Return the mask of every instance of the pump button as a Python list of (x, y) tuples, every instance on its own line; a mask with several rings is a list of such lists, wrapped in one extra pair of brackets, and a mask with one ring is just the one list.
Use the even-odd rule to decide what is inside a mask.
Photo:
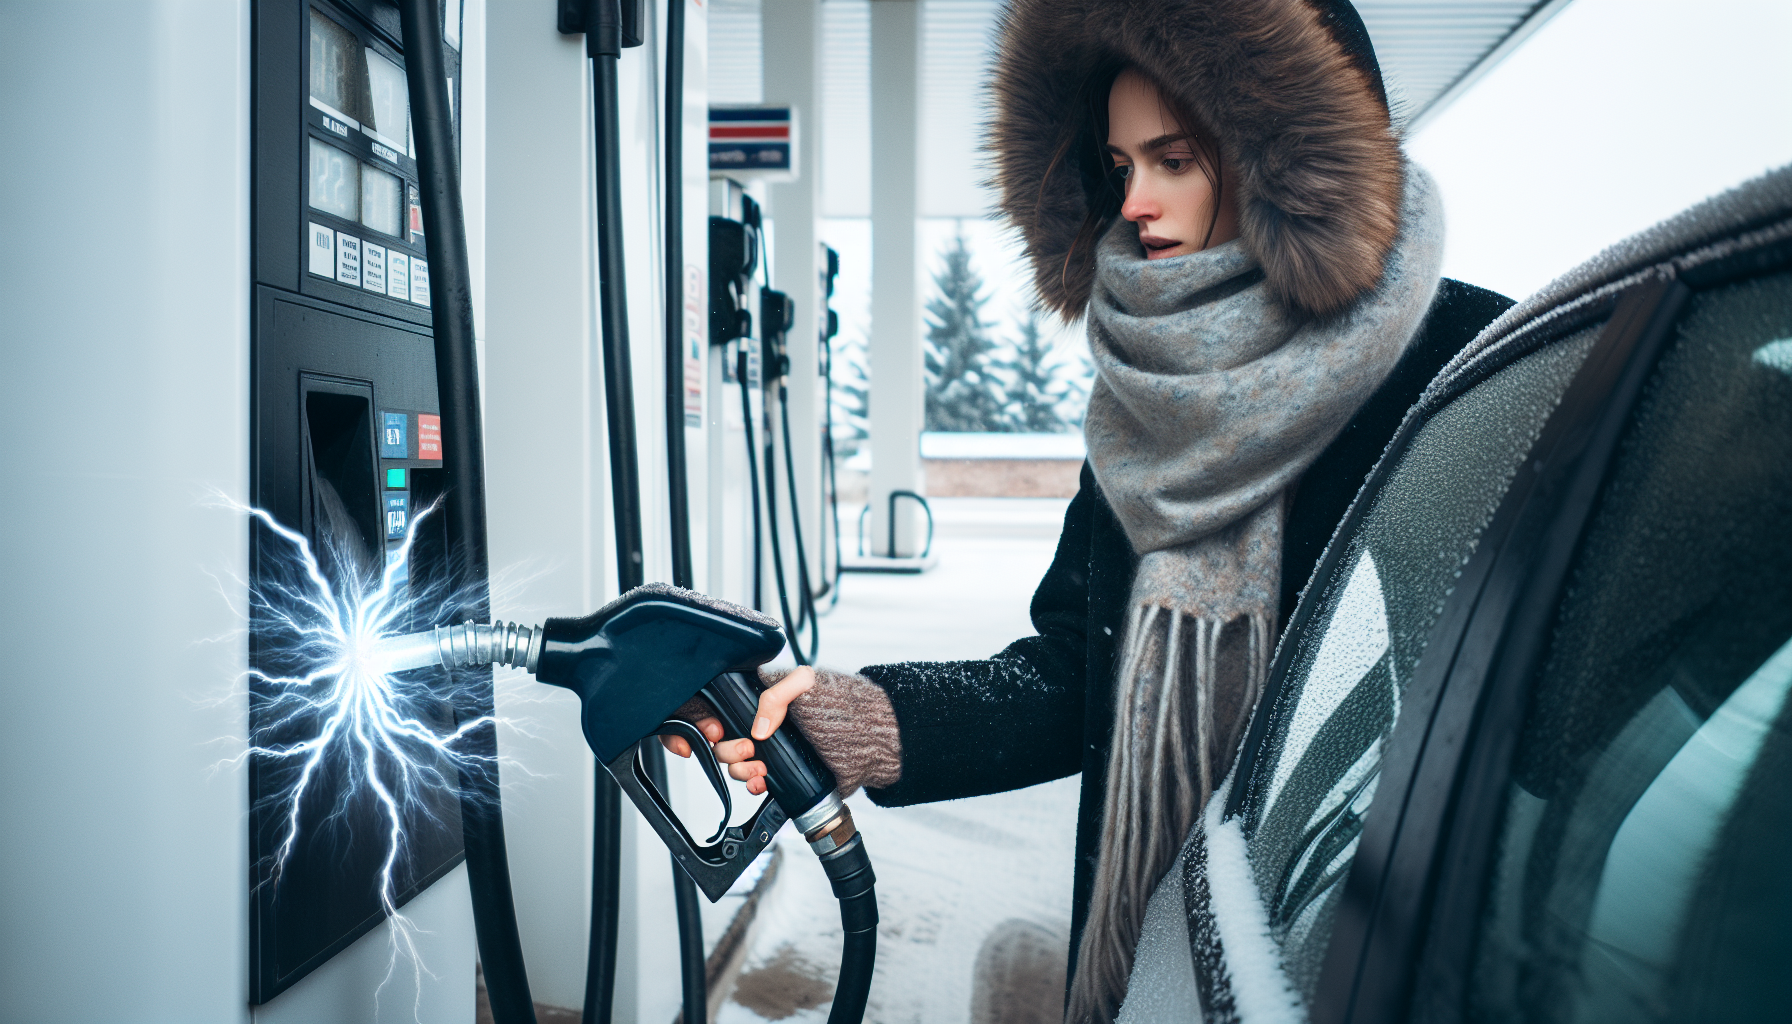
[(388, 540), (402, 539), (408, 526), (409, 497), (408, 492), (395, 492), (386, 493), (383, 500), (384, 508), (385, 535)]
[(387, 548), (385, 561), (388, 569), (396, 564), (397, 568), (392, 579), (392, 584), (395, 589), (401, 588), (407, 585), (409, 581), (409, 567), (408, 560), (401, 558), (402, 545), (394, 545)]
[(424, 460), (441, 461), (443, 457), (440, 416), (436, 415), (419, 413), (417, 417), (418, 451), (417, 458)]
[(308, 231), (309, 235), (308, 250), (309, 255), (308, 268), (310, 273), (328, 278), (334, 278), (336, 274), (335, 243), (335, 232), (327, 226), (310, 221)]
[[(381, 411), (381, 424), (380, 457), (385, 458), (409, 458), (408, 431), (408, 413)], [(403, 487), (402, 481), (398, 486)]]
[(391, 467), (386, 470), (386, 488), (390, 489), (401, 490), (405, 489), (407, 485), (405, 467)]

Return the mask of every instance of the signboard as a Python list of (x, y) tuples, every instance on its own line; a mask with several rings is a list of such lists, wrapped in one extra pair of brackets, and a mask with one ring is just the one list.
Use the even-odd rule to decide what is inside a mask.
[(709, 168), (712, 175), (723, 174), (732, 177), (794, 177), (796, 130), (793, 108), (786, 106), (710, 107), (709, 118)]

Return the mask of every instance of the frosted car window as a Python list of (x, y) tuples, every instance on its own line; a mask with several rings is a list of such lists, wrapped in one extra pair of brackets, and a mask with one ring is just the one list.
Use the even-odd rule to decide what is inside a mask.
[(1594, 328), (1514, 362), (1432, 415), (1395, 464), (1330, 579), (1318, 582), (1321, 603), (1297, 643), (1264, 743), (1258, 789), (1246, 806), (1250, 860), (1289, 979), (1308, 1000), (1314, 993), (1339, 894), (1379, 777), (1383, 744), (1398, 711), (1403, 690), (1447, 595), (1518, 468), (1590, 347)]
[(1557, 1022), (1769, 1019), (1792, 1003), (1792, 874), (1785, 865), (1792, 840), (1792, 731), (1785, 700), (1792, 655), (1792, 369), (1782, 357), (1792, 333), (1792, 275), (1780, 274), (1694, 296), (1631, 417), (1577, 553), (1520, 734), (1470, 981), (1470, 1013), (1476, 1020)]

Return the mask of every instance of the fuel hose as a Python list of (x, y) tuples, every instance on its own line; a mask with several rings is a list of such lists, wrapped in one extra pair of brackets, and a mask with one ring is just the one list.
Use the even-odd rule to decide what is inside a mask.
[[(430, 274), (432, 327), (444, 448), (444, 517), (450, 552), (451, 592), (462, 598), (444, 621), (490, 618), (489, 573), (484, 494), (483, 441), (468, 252), (439, 10), (436, 0), (400, 0), (399, 7)], [(465, 738), (465, 760), (488, 766), (460, 774), (463, 838), (478, 948), (494, 1020), (498, 1024), (533, 1024), (535, 1016), (517, 927), (507, 859), (497, 766), (495, 725), (487, 725)], [(493, 708), (491, 669), (486, 665), (458, 670), (477, 674), (472, 714), (490, 718)]]
[[(668, 470), (668, 499), (673, 585), (694, 590), (684, 406), (684, 330), (683, 169), (685, 0), (668, 0), (666, 17), (663, 245), (664, 257), (663, 281), (664, 407)], [(681, 964), (682, 1024), (708, 1024), (707, 966), (696, 884), (674, 863), (672, 872)], [(665, 770), (664, 753), (655, 749), (648, 760), (649, 769), (663, 785)]]

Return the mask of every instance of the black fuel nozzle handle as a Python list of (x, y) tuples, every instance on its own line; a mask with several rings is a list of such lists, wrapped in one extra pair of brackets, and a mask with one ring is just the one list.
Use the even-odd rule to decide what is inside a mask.
[[(720, 898), (769, 843), (787, 819), (797, 826), (819, 861), (840, 904), (846, 943), (829, 1024), (858, 1024), (866, 1007), (875, 958), (877, 917), (874, 870), (851, 813), (835, 792), (835, 779), (796, 728), (782, 729), (755, 743), (755, 756), (766, 764), (769, 796), (746, 822), (730, 827), (726, 812), (718, 835), (701, 845), (692, 838), (644, 768), (639, 749), (664, 734), (679, 734), (704, 754), (709, 752), (701, 734), (672, 716), (691, 696), (705, 696), (732, 735), (748, 737), (758, 709), (757, 669), (782, 651), (785, 639), (776, 621), (754, 611), (662, 584), (648, 584), (581, 619), (550, 619), (539, 630), (508, 623), (460, 625), (389, 638), (374, 653), (390, 672), (424, 667), (505, 664), (527, 669), (541, 681), (567, 687), (580, 695), (586, 742), (686, 872), (712, 902)], [(706, 758), (705, 769), (729, 808), (718, 765)]]
[[(676, 710), (693, 696), (705, 695), (734, 736), (748, 736), (758, 708), (757, 669), (781, 652), (786, 642), (777, 621), (763, 614), (693, 592), (660, 584), (647, 584), (581, 619), (547, 619), (523, 660), (538, 680), (570, 688), (581, 697), (583, 731), (591, 749), (711, 900), (718, 898), (787, 819), (795, 823), (818, 856), (841, 852), (856, 836), (851, 816), (834, 792), (836, 781), (794, 727), (755, 743), (756, 756), (766, 763), (769, 798), (743, 826), (724, 828), (721, 841), (699, 845), (678, 821), (668, 801), (642, 770), (636, 749), (644, 742), (655, 742)], [(495, 632), (489, 646), (499, 647)]]
[[(753, 739), (755, 759), (762, 761), (767, 767), (766, 783), (769, 793), (790, 818), (798, 819), (821, 804), (835, 790), (836, 780), (806, 740), (793, 728), (781, 728), (765, 740)], [(715, 678), (703, 691), (703, 695), (715, 708), (731, 737), (750, 737), (750, 729), (757, 715), (760, 690), (755, 681), (743, 672), (727, 672)]]

